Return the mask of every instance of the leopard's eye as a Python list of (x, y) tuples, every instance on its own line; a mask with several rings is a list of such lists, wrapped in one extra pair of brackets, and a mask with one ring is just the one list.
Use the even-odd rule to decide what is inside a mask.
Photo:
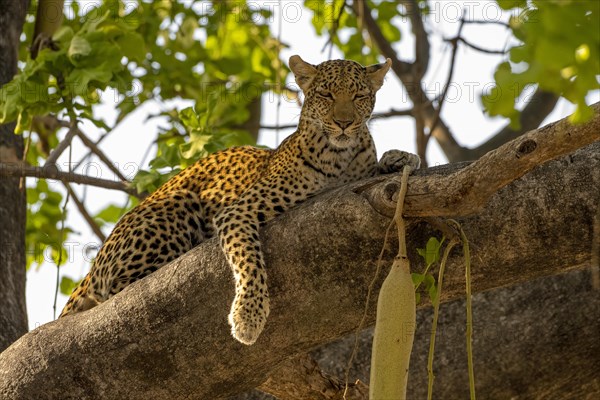
[(353, 100), (363, 100), (368, 98), (369, 96), (368, 94), (364, 93), (359, 93), (354, 96)]
[(317, 92), (317, 95), (322, 98), (326, 98), (332, 100), (334, 99), (332, 93), (330, 92)]

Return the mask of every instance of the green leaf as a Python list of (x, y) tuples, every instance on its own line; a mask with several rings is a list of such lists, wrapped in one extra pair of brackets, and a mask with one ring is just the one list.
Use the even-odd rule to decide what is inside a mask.
[(119, 220), (123, 213), (123, 206), (118, 206), (114, 204), (110, 204), (95, 215), (94, 219), (99, 220), (103, 223), (108, 223), (115, 224)]
[(184, 144), (180, 146), (180, 149), (182, 156), (188, 159), (193, 158), (199, 158), (204, 155), (206, 155), (205, 146), (210, 143), (213, 138), (212, 135), (199, 134), (195, 134), (189, 142)]
[(497, 0), (497, 2), (500, 7), (501, 8), (505, 10), (509, 10), (513, 8), (526, 8), (527, 4), (527, 0)]
[(436, 282), (434, 277), (430, 274), (426, 274), (425, 276), (424, 283), (426, 290), (429, 290), (431, 287), (436, 285)]
[(33, 116), (27, 112), (26, 111), (22, 111), (18, 116), (17, 122), (14, 130), (15, 134), (23, 134), (31, 125), (33, 118)]
[(161, 174), (158, 170), (152, 170), (148, 171), (142, 170), (138, 171), (138, 172), (132, 181), (132, 183), (138, 192), (148, 192), (150, 193), (154, 191), (169, 179), (173, 176), (180, 172), (180, 168), (174, 168), (172, 171), (166, 174)]
[(438, 298), (438, 293), (437, 286), (435, 285), (431, 285), (428, 289), (428, 294), (433, 304), (437, 302)]
[(81, 37), (83, 36), (75, 35), (72, 40), (67, 53), (70, 60), (75, 64), (76, 64), (83, 58), (89, 55), (92, 50), (89, 42), (85, 38)]
[(522, 10), (518, 16), (511, 17), (509, 23), (515, 37), (522, 42), (510, 50), (510, 60), (499, 65), (495, 74), (496, 86), (486, 95), (482, 99), (486, 112), (491, 116), (502, 116), (510, 118), (511, 127), (517, 128), (519, 123), (519, 112), (514, 108), (527, 85), (537, 84), (540, 89), (562, 96), (577, 106), (575, 114), (571, 117), (571, 121), (583, 122), (589, 120), (592, 115), (587, 108), (586, 99), (587, 94), (600, 88), (597, 78), (600, 72), (600, 1), (533, 0), (529, 2), (523, 1), (506, 1), (498, 0), (500, 7), (508, 10), (516, 7)]
[(200, 128), (200, 124), (198, 116), (193, 107), (188, 107), (178, 112), (179, 117), (185, 126), (191, 129), (196, 129)]
[(425, 248), (417, 248), (418, 254), (424, 259), (427, 266), (431, 265), (438, 261), (440, 257), (440, 251), (442, 243), (438, 239), (434, 237), (430, 237), (427, 242)]
[(71, 27), (62, 25), (64, 26), (59, 27), (52, 37), (54, 41), (63, 43), (67, 43), (71, 41), (73, 39), (74, 33), (73, 29)]
[(183, 49), (189, 49), (198, 44), (194, 38), (194, 34), (198, 28), (198, 21), (190, 16), (185, 18), (177, 35), (177, 40), (181, 45)]
[(140, 62), (144, 61), (146, 54), (146, 47), (145, 42), (142, 36), (135, 32), (128, 32), (118, 38), (117, 43), (121, 51), (121, 54), (125, 55), (127, 58), (133, 61)]
[(411, 276), (413, 283), (415, 286), (421, 284), (424, 280), (425, 279), (425, 275), (423, 274), (415, 273), (411, 273)]
[(66, 276), (62, 276), (61, 278), (59, 287), (61, 294), (68, 296), (72, 293), (74, 289), (78, 286), (80, 281), (76, 281)]

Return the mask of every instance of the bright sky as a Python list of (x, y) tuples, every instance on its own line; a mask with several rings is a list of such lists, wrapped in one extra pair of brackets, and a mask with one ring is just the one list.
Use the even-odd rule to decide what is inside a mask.
[[(471, 147), (483, 142), (507, 122), (502, 119), (491, 120), (483, 115), (479, 95), (492, 85), (494, 68), (503, 57), (479, 53), (461, 46), (458, 55), (454, 78), (441, 114), (460, 144)], [(432, 12), (426, 27), (432, 34), (431, 63), (423, 84), (431, 97), (442, 92), (447, 75), (451, 50), (449, 45), (441, 41), (441, 37), (453, 37), (457, 32), (462, 7), (466, 7), (470, 18), (479, 20), (506, 21), (507, 17), (498, 8), (494, 1), (446, 1), (432, 1)], [(158, 119), (146, 121), (146, 116), (160, 110), (156, 104), (147, 104), (120, 124), (117, 132), (112, 133), (100, 146), (127, 177), (133, 177), (157, 131)], [(282, 50), (283, 60), (294, 54), (300, 54), (305, 61), (317, 64), (327, 59), (327, 52), (320, 52), (327, 38), (315, 36), (311, 23), (311, 13), (302, 8), (300, 1), (283, 0), (280, 8), (277, 1), (265, 1), (275, 12), (272, 23), (276, 33), (280, 14), (282, 22), (282, 41), (290, 47)], [(52, 320), (56, 275), (56, 266), (46, 262), (38, 268), (33, 267), (27, 274), (27, 304), (30, 330)], [(67, 224), (77, 232), (69, 237), (70, 259), (61, 268), (61, 274), (80, 279), (89, 269), (87, 247), (99, 244), (71, 201)], [(371, 128), (379, 154), (393, 147), (414, 152), (414, 123), (407, 117), (373, 121)], [(471, 41), (487, 49), (505, 49), (509, 33), (499, 25), (466, 25), (462, 34)], [(377, 98), (376, 111), (386, 111), (391, 108), (405, 109), (411, 106), (397, 78), (390, 73)], [(124, 205), (127, 198), (118, 192), (93, 188), (84, 189), (73, 185), (77, 192), (83, 197), (92, 215), (109, 203)], [(409, 26), (406, 22), (402, 26), (403, 40), (394, 46), (402, 60), (413, 60), (413, 44)], [(284, 125), (296, 122), (300, 111), (295, 103), (282, 101), (278, 120)], [(263, 124), (274, 125), (277, 118), (276, 98), (266, 95), (263, 98)], [(293, 131), (282, 131), (277, 139), (274, 131), (261, 131), (259, 143), (273, 147)], [(573, 112), (574, 107), (563, 99), (544, 123), (559, 119)], [(89, 163), (89, 174), (108, 179), (115, 179), (114, 175), (96, 160)], [(430, 165), (447, 162), (433, 139), (428, 148), (428, 161)], [(109, 122), (116, 117), (110, 103), (102, 109), (102, 116)], [(73, 149), (74, 161), (85, 154), (80, 142), (74, 142)], [(81, 130), (96, 139), (100, 132), (88, 123)], [(62, 308), (68, 297), (58, 294), (57, 315)], [(598, 91), (588, 98), (588, 104), (599, 101), (600, 95)], [(63, 155), (59, 161), (66, 168), (69, 156)], [(62, 184), (53, 181), (52, 188), (63, 190)], [(341, 54), (334, 51), (333, 58), (340, 58)], [(141, 168), (147, 168), (147, 158)], [(112, 96), (110, 90), (104, 95)], [(524, 96), (531, 96), (531, 91)]]

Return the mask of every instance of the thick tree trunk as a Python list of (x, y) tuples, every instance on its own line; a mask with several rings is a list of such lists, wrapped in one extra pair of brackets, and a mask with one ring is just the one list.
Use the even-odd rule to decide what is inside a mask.
[[(21, 187), (19, 177), (10, 179), (0, 179), (0, 351), (2, 351), (27, 331), (27, 318), (25, 300), (25, 221), (26, 216), (25, 189)], [(29, 0), (0, 2), (0, 62), (0, 86), (9, 82), (17, 71), (19, 41)], [(23, 155), (23, 138), (14, 134), (14, 124), (0, 125), (0, 163), (19, 163)]]
[[(13, 399), (46, 398), (119, 398), (142, 399), (191, 398), (205, 399), (231, 395), (258, 386), (285, 360), (354, 331), (361, 318), (367, 290), (389, 221), (370, 204), (386, 204), (363, 197), (372, 186), (392, 187), (394, 178), (375, 178), (373, 186), (363, 182), (326, 193), (277, 218), (261, 232), (269, 273), (272, 310), (267, 326), (256, 345), (244, 346), (230, 338), (226, 317), (234, 292), (229, 270), (216, 240), (210, 240), (91, 311), (47, 324), (22, 338), (0, 355), (0, 396)], [(590, 266), (592, 229), (600, 198), (600, 142), (596, 142), (569, 156), (543, 164), (497, 192), (478, 213), (460, 220), (471, 241), (473, 262), (473, 290), (478, 292)], [(414, 201), (416, 196), (434, 196), (449, 199), (444, 187), (458, 176), (463, 183), (470, 181), (458, 171), (469, 169), (481, 173), (477, 168), (491, 159), (502, 165), (502, 154), (526, 166), (536, 154), (563, 147), (542, 142), (552, 135), (569, 141), (598, 139), (599, 113), (593, 121), (582, 127), (569, 128), (566, 123), (558, 123), (495, 153), (468, 167), (457, 165), (420, 171), (410, 180), (406, 214), (426, 212)], [(464, 296), (464, 275), (459, 251), (451, 254), (442, 299), (447, 301)], [(410, 232), (411, 263), (416, 270), (422, 267), (414, 248), (422, 247), (429, 236), (437, 233), (425, 222), (415, 222)], [(543, 369), (515, 367), (522, 382), (503, 381), (507, 394), (552, 375)], [(598, 354), (590, 345), (569, 360), (574, 365), (596, 365)], [(510, 373), (511, 367), (483, 354), (477, 368)], [(485, 381), (478, 387), (481, 398), (493, 398), (499, 391), (497, 381)], [(561, 376), (572, 378), (574, 384), (594, 389), (597, 384), (589, 375), (573, 376), (570, 370)], [(375, 299), (371, 300), (367, 323), (373, 324)], [(434, 181), (444, 185), (421, 192), (425, 184)], [(508, 340), (499, 333), (498, 345), (520, 339), (523, 334)], [(486, 175), (506, 177), (492, 165)], [(394, 243), (384, 258), (388, 266), (394, 253)], [(461, 193), (472, 194), (469, 186)], [(564, 340), (580, 340), (572, 335)], [(438, 204), (440, 211), (449, 204)]]

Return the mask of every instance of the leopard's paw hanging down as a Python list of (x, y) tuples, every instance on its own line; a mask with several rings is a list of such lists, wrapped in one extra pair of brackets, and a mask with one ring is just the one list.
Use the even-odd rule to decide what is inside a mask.
[(249, 147), (235, 147), (209, 155), (172, 178), (121, 219), (99, 252), (87, 277), (73, 293), (61, 316), (85, 310), (107, 300), (132, 282), (145, 276), (193, 248), (201, 242), (216, 235), (232, 270), (235, 283), (235, 295), (228, 318), (233, 336), (242, 343), (249, 345), (257, 341), (267, 322), (270, 310), (266, 268), (259, 235), (260, 226), (319, 192), (381, 173), (400, 171), (404, 165), (418, 166), (418, 156), (403, 152), (388, 152), (378, 164), (375, 148), (367, 125), (375, 104), (375, 95), (391, 65), (391, 60), (366, 67), (350, 60), (334, 60), (315, 65), (307, 63), (298, 56), (291, 56), (289, 65), (305, 97), (297, 130), (274, 150)]
[(235, 298), (233, 302), (229, 316), (229, 320), (232, 336), (242, 343), (248, 345), (253, 345), (263, 330), (269, 314), (269, 301), (268, 296), (261, 295), (245, 298), (244, 295), (236, 294)]

